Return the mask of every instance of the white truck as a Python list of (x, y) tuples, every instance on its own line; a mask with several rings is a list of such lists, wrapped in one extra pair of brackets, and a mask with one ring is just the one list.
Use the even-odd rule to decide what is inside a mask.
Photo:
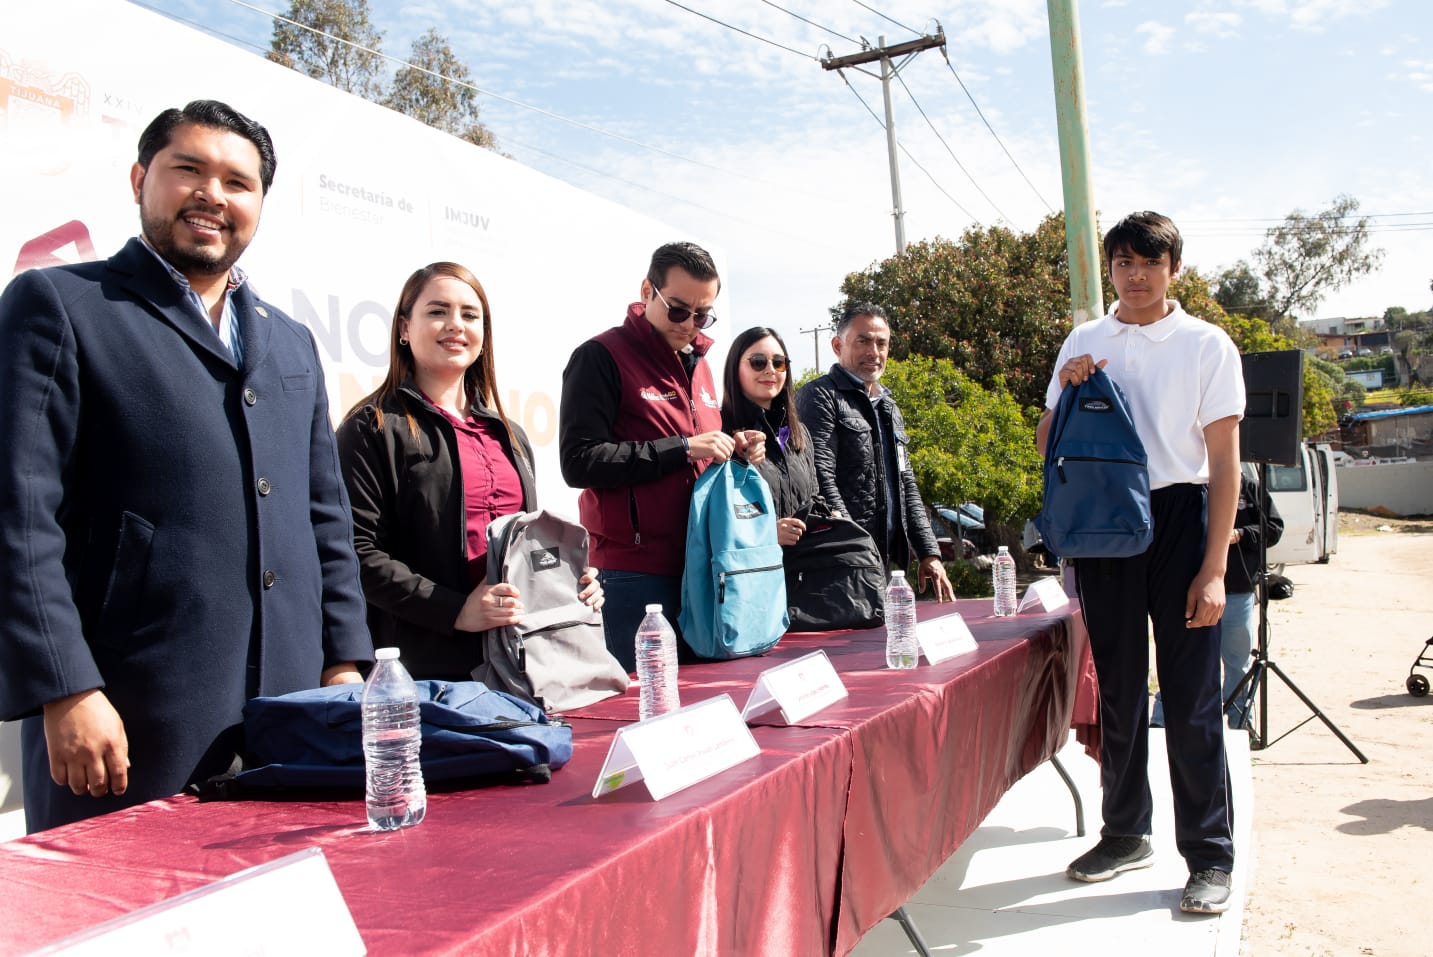
[(1270, 495), (1284, 522), (1284, 530), (1279, 543), (1268, 550), (1267, 561), (1271, 571), (1288, 564), (1326, 563), (1337, 550), (1338, 479), (1334, 461), (1334, 453), (1327, 444), (1304, 444), (1301, 448), (1302, 461), (1298, 466), (1267, 465)]

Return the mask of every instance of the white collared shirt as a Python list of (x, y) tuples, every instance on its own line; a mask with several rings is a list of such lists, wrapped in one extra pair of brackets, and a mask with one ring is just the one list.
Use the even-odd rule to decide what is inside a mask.
[(1117, 301), (1106, 316), (1075, 327), (1062, 345), (1046, 394), (1046, 408), (1054, 409), (1060, 399), (1059, 370), (1070, 358), (1088, 354), (1096, 361), (1107, 359), (1106, 373), (1124, 390), (1137, 429), (1148, 455), (1151, 489), (1182, 483), (1208, 484), (1210, 467), (1202, 429), (1230, 415), (1242, 418), (1246, 400), (1241, 361), (1236, 347), (1222, 328), (1191, 316), (1174, 301), (1172, 312), (1157, 322), (1144, 326), (1119, 322)]

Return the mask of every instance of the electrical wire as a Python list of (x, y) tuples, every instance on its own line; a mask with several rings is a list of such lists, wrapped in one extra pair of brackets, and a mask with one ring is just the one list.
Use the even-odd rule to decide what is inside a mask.
[(859, 0), (852, 0), (855, 4), (870, 12), (907, 31), (920, 36), (919, 32), (869, 5)]
[[(956, 200), (910, 152), (898, 139), (897, 145), (911, 162), (917, 166), (946, 198), (971, 220), (978, 225), (983, 225), (979, 219)], [(882, 129), (886, 129), (886, 124), (875, 112), (844, 75), (844, 69), (836, 71), (848, 88)], [(903, 209), (900, 214), (905, 214)]]
[(805, 53), (778, 42), (735, 26), (710, 15), (688, 7), (674, 0), (665, 0), (668, 4), (748, 37), (762, 42), (807, 59), (817, 59), (814, 55)]
[(853, 44), (860, 45), (861, 41), (850, 37), (835, 30), (818, 23), (775, 3), (770, 0), (760, 0), (765, 4), (791, 16), (807, 24)]
[[(541, 107), (481, 88), (468, 81), (456, 79), (416, 65), (398, 57), (365, 47), (360, 44), (263, 9), (243, 0), (229, 0), (229, 2), (274, 20), (288, 24), (381, 58), (398, 66), (413, 69), (432, 77), (469, 89), (479, 94), (598, 135), (604, 136), (641, 149), (740, 179), (779, 189), (798, 192), (824, 200), (837, 201), (836, 197), (812, 192), (789, 184), (771, 182), (749, 174), (731, 170), (580, 121)], [(815, 58), (792, 50), (807, 59)], [(170, 16), (167, 12), (155, 10), (163, 15)]]
[(753, 228), (799, 241), (806, 245), (835, 250), (839, 247), (813, 241), (811, 235), (799, 235), (769, 225), (739, 217), (729, 211), (704, 205), (687, 197), (660, 190), (647, 184), (636, 182), (570, 159), (535, 146), (505, 137), (503, 141), (505, 146), (512, 146), (538, 154), (552, 160), (596, 176), (611, 180), (631, 188), (654, 194)]
[(921, 106), (899, 73), (894, 73), (895, 77), (905, 91), (910, 100), (955, 163), (970, 181), (972, 185), (997, 213), (1002, 218), (1009, 222), (1010, 218), (982, 188), (962, 163)]
[(941, 52), (950, 71), (965, 94), (979, 117), (1017, 171), (1037, 197), (1050, 213), (1055, 213), (1054, 209), (1033, 184), (990, 124), (974, 98), (955, 69), (944, 46), (941, 46)]

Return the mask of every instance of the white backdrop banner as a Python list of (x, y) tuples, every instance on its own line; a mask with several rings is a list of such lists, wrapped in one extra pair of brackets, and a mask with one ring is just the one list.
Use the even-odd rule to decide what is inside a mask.
[(468, 266), (484, 284), (492, 309), (500, 396), (509, 415), (525, 427), (535, 447), (541, 504), (576, 517), (576, 493), (561, 482), (555, 447), (561, 372), (573, 347), (596, 332), (621, 322), (627, 304), (636, 300), (652, 249), (671, 239), (693, 239), (649, 219), (183, 25), (119, 0), (49, 0), (0, 6), (0, 286), (21, 269), (109, 257), (139, 228), (128, 178), (140, 132), (159, 111), (203, 97), (222, 100), (268, 127), (279, 162), (257, 236), (241, 262), (258, 292), (314, 331), (324, 361), (334, 420), (377, 385), (385, 370), (392, 310), (406, 275), (430, 261), (452, 260)]

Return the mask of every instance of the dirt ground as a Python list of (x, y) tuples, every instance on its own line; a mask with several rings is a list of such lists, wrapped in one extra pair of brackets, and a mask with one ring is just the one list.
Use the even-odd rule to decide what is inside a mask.
[[(1341, 513), (1339, 550), (1327, 565), (1292, 566), (1286, 571), (1297, 587), (1292, 599), (1270, 604), (1270, 658), (1370, 760), (1364, 765), (1274, 674), (1268, 679), (1268, 748), (1252, 752), (1254, 869), (1247, 896), (1241, 953), (1250, 957), (1273, 955), (1419, 957), (1433, 953), (1433, 933), (1428, 920), (1433, 894), (1433, 695), (1414, 699), (1404, 687), (1411, 667), (1433, 633), (1433, 519), (1399, 520), (1374, 515)], [(1417, 671), (1433, 680), (1433, 666)]]

